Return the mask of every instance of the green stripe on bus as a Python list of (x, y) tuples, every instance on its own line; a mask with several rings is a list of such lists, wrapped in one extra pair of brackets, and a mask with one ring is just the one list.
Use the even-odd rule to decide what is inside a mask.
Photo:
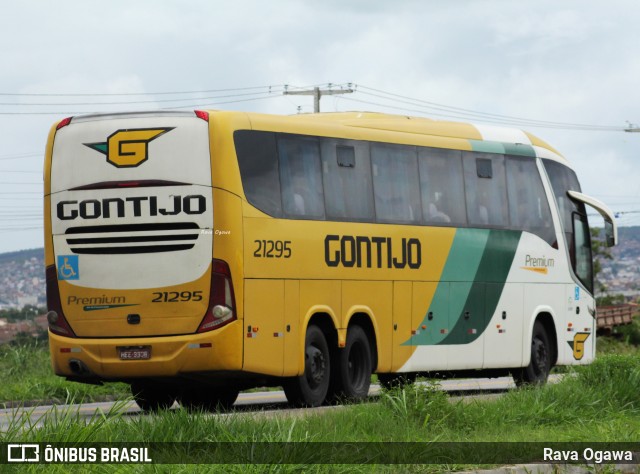
[(524, 156), (536, 158), (535, 149), (531, 145), (525, 144), (519, 144), (500, 142), (476, 140), (469, 140), (473, 151), (477, 152), (490, 153)]
[(472, 147), (472, 151), (477, 152), (490, 153), (505, 154), (505, 149), (504, 144), (500, 142), (476, 140), (470, 139), (469, 141)]
[[(472, 342), (484, 332), (496, 308), (513, 261), (521, 235), (521, 231), (467, 229), (457, 229), (443, 273), (431, 303), (419, 327), (426, 326), (426, 329), (420, 331), (402, 345), (466, 344)], [(433, 314), (433, 320), (428, 319), (429, 312)]]
[(465, 344), (473, 342), (483, 333), (495, 311), (512, 264), (521, 236), (521, 231), (492, 230), (475, 277), (462, 308), (459, 312), (452, 306), (449, 314), (454, 318), (448, 322), (452, 327), (447, 336), (439, 344)]
[[(466, 298), (466, 293), (463, 298), (452, 300), (450, 293), (450, 282), (460, 282), (458, 284), (471, 286), (477, 272), (489, 238), (490, 231), (481, 229), (457, 229), (450, 251), (437, 288), (431, 303), (420, 326), (427, 325), (427, 330), (423, 330), (409, 339), (402, 345), (431, 345), (440, 343), (447, 335), (440, 332), (441, 321), (446, 321), (452, 309), (459, 313), (462, 309)], [(430, 311), (436, 319), (436, 323), (427, 319)]]
[(509, 155), (514, 155), (531, 157), (535, 158), (536, 156), (535, 150), (532, 146), (525, 144), (520, 144), (504, 143), (505, 153)]

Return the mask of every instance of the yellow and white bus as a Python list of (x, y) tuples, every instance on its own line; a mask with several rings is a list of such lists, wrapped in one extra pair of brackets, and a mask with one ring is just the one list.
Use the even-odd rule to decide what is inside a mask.
[(582, 194), (575, 173), (561, 155), (539, 138), (520, 130), (373, 113), (339, 113), (281, 116), (237, 112), (199, 111), (85, 115), (66, 119), (52, 126), (47, 145), (45, 171), (45, 243), (50, 351), (55, 374), (83, 383), (128, 382), (140, 407), (153, 410), (178, 402), (187, 407), (231, 406), (240, 390), (263, 385), (281, 385), (293, 405), (316, 406), (339, 397), (355, 399), (367, 396), (373, 372), (385, 386), (421, 373), (512, 375), (518, 383), (544, 383), (552, 366), (589, 363), (595, 355), (595, 310), (590, 237), (585, 204), (597, 209), (604, 218), (608, 245), (615, 245), (617, 233), (612, 215), (605, 205)]

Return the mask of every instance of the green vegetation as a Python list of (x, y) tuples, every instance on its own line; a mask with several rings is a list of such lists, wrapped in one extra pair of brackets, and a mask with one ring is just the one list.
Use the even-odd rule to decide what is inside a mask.
[[(89, 425), (72, 410), (57, 412), (50, 416), (41, 427), (32, 426), (26, 417), (15, 419), (1, 440), (32, 442), (175, 442), (183, 441), (220, 442), (400, 442), (459, 441), (562, 442), (566, 441), (603, 442), (636, 442), (640, 435), (640, 358), (632, 355), (606, 355), (566, 376), (562, 382), (545, 386), (511, 391), (495, 400), (479, 399), (454, 401), (434, 385), (416, 385), (384, 392), (377, 402), (353, 405), (304, 416), (292, 416), (285, 413), (267, 416), (239, 412), (226, 417), (215, 417), (202, 413), (191, 414), (185, 410), (169, 410), (156, 415), (130, 418), (123, 415), (123, 405), (116, 406), (109, 414), (97, 414)], [(371, 472), (371, 466), (302, 466), (305, 459), (318, 459), (307, 453), (307, 458), (283, 455), (274, 471), (311, 472)], [(439, 472), (463, 467), (450, 465), (376, 466), (378, 472)], [(241, 472), (262, 471), (269, 466), (226, 465), (210, 467), (212, 471)], [(171, 472), (202, 472), (202, 466), (171, 465)], [(169, 472), (161, 466), (134, 466), (140, 472)], [(48, 471), (53, 467), (68, 470), (69, 466), (28, 466), (33, 472)]]
[(0, 318), (5, 319), (9, 322), (31, 321), (35, 317), (46, 313), (46, 307), (39, 307), (32, 305), (26, 305), (21, 308), (12, 308), (8, 309), (0, 310)]
[(35, 401), (60, 403), (70, 399), (81, 400), (86, 402), (122, 398), (129, 395), (128, 385), (123, 384), (108, 384), (104, 386), (94, 386), (65, 381), (63, 378), (54, 375), (51, 366), (49, 351), (46, 343), (35, 340), (29, 340), (25, 338), (22, 342), (14, 344), (6, 344), (0, 345), (0, 393), (0, 406), (4, 405), (31, 404)]
[[(121, 399), (128, 399), (130, 393), (128, 385), (120, 383), (112, 383), (101, 386), (88, 385), (75, 382), (69, 382), (60, 377), (54, 375), (51, 369), (50, 356), (46, 340), (25, 335), (10, 344), (0, 345), (0, 377), (3, 382), (0, 386), (0, 405), (12, 406), (22, 404), (31, 406), (35, 402), (63, 402), (70, 399), (87, 402)], [(619, 328), (613, 337), (598, 337), (597, 347), (598, 354), (631, 354), (640, 355), (640, 319), (636, 318), (632, 325)], [(557, 372), (564, 373), (573, 369), (561, 367)], [(372, 383), (378, 383), (374, 374)]]

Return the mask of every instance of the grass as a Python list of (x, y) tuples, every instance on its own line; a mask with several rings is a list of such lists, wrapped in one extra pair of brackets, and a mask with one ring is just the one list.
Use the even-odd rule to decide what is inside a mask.
[[(72, 399), (86, 402), (127, 399), (130, 395), (128, 385), (120, 383), (113, 383), (97, 386), (65, 381), (65, 379), (54, 375), (51, 369), (49, 350), (45, 342), (32, 341), (17, 345), (7, 344), (0, 345), (0, 378), (3, 382), (0, 386), (0, 406), (32, 405), (37, 403), (48, 402), (61, 403)], [(612, 354), (626, 354), (640, 356), (640, 347), (629, 342), (635, 332), (630, 337), (626, 332), (623, 337), (598, 337), (597, 347), (599, 355)], [(555, 371), (565, 373), (573, 369), (561, 367)], [(374, 374), (373, 383), (378, 382)]]
[(46, 344), (35, 341), (19, 345), (6, 344), (0, 345), (0, 400), (0, 406), (28, 405), (38, 402), (53, 402), (60, 403), (72, 399), (85, 402), (109, 400), (128, 397), (129, 393), (128, 385), (119, 383), (97, 386), (68, 382), (52, 373), (49, 351)]
[[(169, 410), (153, 416), (128, 417), (120, 404), (106, 414), (96, 414), (89, 424), (71, 410), (55, 412), (42, 426), (35, 426), (25, 417), (14, 420), (0, 441), (23, 442), (171, 442), (244, 443), (224, 447), (203, 454), (205, 460), (228, 459), (223, 456), (251, 455), (250, 449), (261, 449), (245, 443), (307, 443), (338, 442), (349, 449), (347, 455), (357, 455), (359, 444), (349, 447), (347, 443), (432, 442), (590, 442), (637, 442), (640, 436), (640, 358), (633, 355), (607, 355), (580, 369), (557, 384), (511, 391), (496, 400), (451, 401), (447, 394), (437, 389), (437, 385), (416, 385), (384, 392), (377, 402), (352, 405), (339, 409), (299, 416), (281, 414), (274, 416), (234, 413), (224, 417), (215, 417), (202, 413), (191, 414), (184, 410)], [(297, 445), (272, 444), (266, 453), (272, 465), (235, 464), (210, 466), (211, 472), (398, 472), (438, 472), (457, 469), (462, 466), (452, 464), (402, 465), (338, 465), (324, 466), (312, 464), (327, 446), (319, 444), (311, 445), (313, 449), (296, 452)], [(136, 472), (170, 472), (203, 472), (203, 466), (184, 465), (128, 466)], [(49, 466), (35, 465), (28, 467), (29, 472), (47, 471), (70, 466)], [(428, 445), (401, 445), (402, 449), (423, 448)], [(370, 451), (363, 454), (375, 457), (381, 453)], [(406, 461), (406, 452), (397, 455)], [(159, 456), (170, 456), (172, 452), (163, 452)], [(337, 452), (336, 456), (344, 456), (346, 452)]]

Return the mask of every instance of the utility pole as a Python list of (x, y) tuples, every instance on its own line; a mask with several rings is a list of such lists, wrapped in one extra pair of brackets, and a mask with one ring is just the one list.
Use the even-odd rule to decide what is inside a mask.
[(324, 95), (332, 95), (352, 93), (355, 91), (351, 87), (351, 83), (349, 83), (347, 89), (331, 89), (331, 84), (327, 85), (330, 87), (327, 89), (320, 89), (320, 87), (315, 87), (311, 90), (289, 91), (288, 89), (288, 85), (285, 85), (285, 89), (282, 95), (312, 95), (314, 98), (314, 113), (320, 113), (320, 98)]

